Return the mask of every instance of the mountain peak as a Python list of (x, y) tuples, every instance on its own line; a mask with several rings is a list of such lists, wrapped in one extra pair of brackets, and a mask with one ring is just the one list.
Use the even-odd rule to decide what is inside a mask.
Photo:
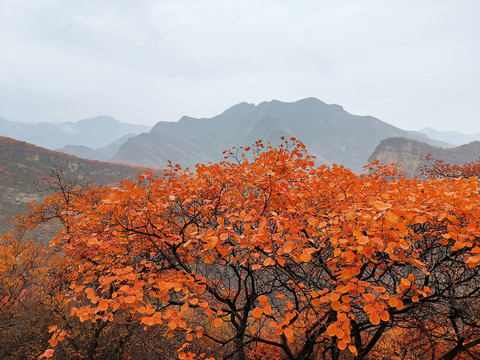
[(75, 125), (83, 127), (84, 126), (98, 126), (99, 124), (106, 125), (110, 125), (117, 124), (121, 123), (121, 122), (110, 116), (106, 115), (102, 115), (91, 118), (79, 120), (75, 122), (66, 122), (63, 124)]
[(113, 159), (121, 163), (132, 163), (158, 167), (163, 167), (167, 158), (184, 166), (194, 166), (197, 162), (210, 161), (214, 162), (223, 160), (222, 151), (234, 147), (249, 146), (258, 140), (273, 143), (282, 136), (294, 137), (302, 141), (310, 152), (324, 163), (338, 163), (349, 167), (355, 172), (361, 172), (369, 156), (381, 140), (393, 136), (402, 136), (425, 140), (423, 136), (409, 133), (372, 117), (368, 117), (352, 115), (336, 104), (327, 104), (316, 98), (311, 97), (292, 102), (283, 102), (276, 100), (262, 102), (257, 105), (244, 102), (234, 105), (220, 114), (210, 118), (194, 118), (185, 116), (177, 123), (155, 125), (152, 131), (146, 135), (132, 138)]
[(255, 105), (250, 103), (245, 102), (241, 102), (229, 108), (222, 113), (222, 115), (236, 115), (251, 111), (255, 108)]

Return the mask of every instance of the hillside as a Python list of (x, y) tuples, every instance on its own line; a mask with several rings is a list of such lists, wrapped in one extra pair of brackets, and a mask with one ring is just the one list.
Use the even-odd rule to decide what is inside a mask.
[(101, 184), (114, 183), (126, 178), (134, 178), (135, 174), (146, 170), (144, 168), (80, 159), (70, 155), (60, 153), (35, 146), (27, 143), (0, 136), (0, 233), (4, 232), (8, 226), (5, 220), (27, 209), (27, 203), (39, 199), (46, 194), (37, 192), (35, 183), (50, 174), (53, 166), (62, 167), (66, 176), (70, 178), (75, 178), (83, 182), (92, 182)]
[(462, 164), (473, 161), (480, 156), (480, 141), (476, 141), (456, 147), (446, 149), (432, 146), (423, 142), (405, 138), (395, 137), (383, 140), (375, 149), (368, 160), (369, 162), (379, 160), (382, 165), (390, 165), (393, 161), (405, 169), (405, 173), (408, 177), (412, 178), (416, 176), (420, 176), (420, 169), (424, 162), (420, 159), (420, 155), (432, 154), (434, 158), (441, 159), (449, 163), (456, 164)]
[(159, 122), (150, 131), (131, 138), (122, 146), (112, 160), (119, 163), (134, 164), (153, 167), (163, 167), (169, 159), (184, 166), (192, 166), (196, 163), (222, 160), (222, 151), (235, 146), (247, 146), (260, 139), (276, 143), (282, 135), (288, 138), (293, 136), (303, 141), (311, 154), (316, 155), (318, 164), (333, 163), (343, 164), (356, 172), (361, 172), (369, 156), (383, 139), (394, 136), (401, 136), (427, 141), (438, 146), (445, 146), (449, 144), (427, 139), (425, 135), (412, 133), (397, 128), (371, 116), (358, 116), (348, 113), (340, 105), (329, 105), (317, 99), (308, 98), (291, 103), (277, 101), (263, 102), (258, 105), (241, 103), (212, 118), (201, 118), (183, 117), (177, 122)]

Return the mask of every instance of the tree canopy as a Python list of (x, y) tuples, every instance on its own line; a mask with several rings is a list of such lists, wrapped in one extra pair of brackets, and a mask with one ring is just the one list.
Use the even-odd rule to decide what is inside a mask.
[[(319, 359), (472, 359), (480, 357), (480, 226), (480, 185), (476, 178), (433, 180), (405, 179), (395, 168), (371, 164), (367, 174), (357, 175), (339, 165), (317, 167), (301, 142), (292, 138), (274, 148), (258, 142), (251, 147), (226, 151), (227, 162), (197, 166), (195, 172), (172, 165), (161, 177), (146, 173), (138, 176), (137, 182), (125, 181), (115, 186), (65, 187), (17, 219), (17, 231), (1, 238), (6, 247), (19, 241), (18, 228), (33, 229), (52, 220), (57, 226), (44, 262), (37, 267), (43, 269), (41, 283), (50, 302), (45, 306), (56, 309), (55, 323), (50, 324), (49, 349), (41, 356), (98, 359), (115, 359), (114, 355), (100, 348), (113, 338), (125, 339), (111, 344), (117, 354), (139, 351), (134, 344), (153, 344), (149, 334), (155, 334), (176, 345), (175, 354), (179, 359), (268, 359), (272, 358), (296, 360)], [(0, 271), (7, 274), (10, 264), (2, 257)], [(0, 300), (9, 295), (9, 287), (1, 285)], [(13, 283), (23, 287), (26, 282), (12, 275)], [(2, 303), (13, 306), (14, 302), (7, 297)]]

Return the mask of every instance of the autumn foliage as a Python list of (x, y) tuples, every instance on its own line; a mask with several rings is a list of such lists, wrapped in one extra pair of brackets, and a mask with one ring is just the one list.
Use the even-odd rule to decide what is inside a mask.
[(441, 159), (437, 159), (430, 153), (425, 156), (420, 157), (426, 164), (423, 165), (420, 170), (422, 176), (429, 178), (441, 179), (450, 178), (461, 178), (480, 177), (480, 157), (472, 162), (459, 165), (460, 164), (452, 164), (445, 161)]
[[(372, 164), (369, 174), (359, 176), (342, 167), (316, 167), (301, 142), (292, 139), (275, 148), (265, 147), (259, 142), (250, 148), (236, 149), (226, 153), (228, 160), (219, 164), (199, 165), (192, 172), (173, 165), (159, 178), (149, 173), (138, 176), (137, 182), (127, 181), (111, 187), (64, 188), (18, 220), (29, 229), (52, 220), (59, 228), (50, 242), (45, 287), (59, 315), (53, 319), (43, 357), (103, 359), (126, 358), (155, 358), (160, 355), (182, 359), (411, 359), (474, 359), (480, 357), (480, 226), (480, 185), (476, 179), (410, 180), (398, 174), (395, 168)], [(0, 268), (7, 272), (8, 264)]]

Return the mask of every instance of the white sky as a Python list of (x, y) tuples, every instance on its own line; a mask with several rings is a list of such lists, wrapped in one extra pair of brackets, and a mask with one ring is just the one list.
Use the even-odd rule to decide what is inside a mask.
[(294, 101), (307, 97), (315, 97), (325, 102), (339, 104), (352, 114), (371, 115), (401, 128), (417, 130), (427, 126), (442, 130), (455, 130), (468, 133), (480, 133), (480, 0), (174, 0), (0, 0), (0, 116), (13, 121), (74, 121), (103, 114), (110, 115), (122, 121), (152, 125), (161, 120), (176, 121), (183, 115), (211, 117), (242, 101), (256, 103), (273, 100)]

